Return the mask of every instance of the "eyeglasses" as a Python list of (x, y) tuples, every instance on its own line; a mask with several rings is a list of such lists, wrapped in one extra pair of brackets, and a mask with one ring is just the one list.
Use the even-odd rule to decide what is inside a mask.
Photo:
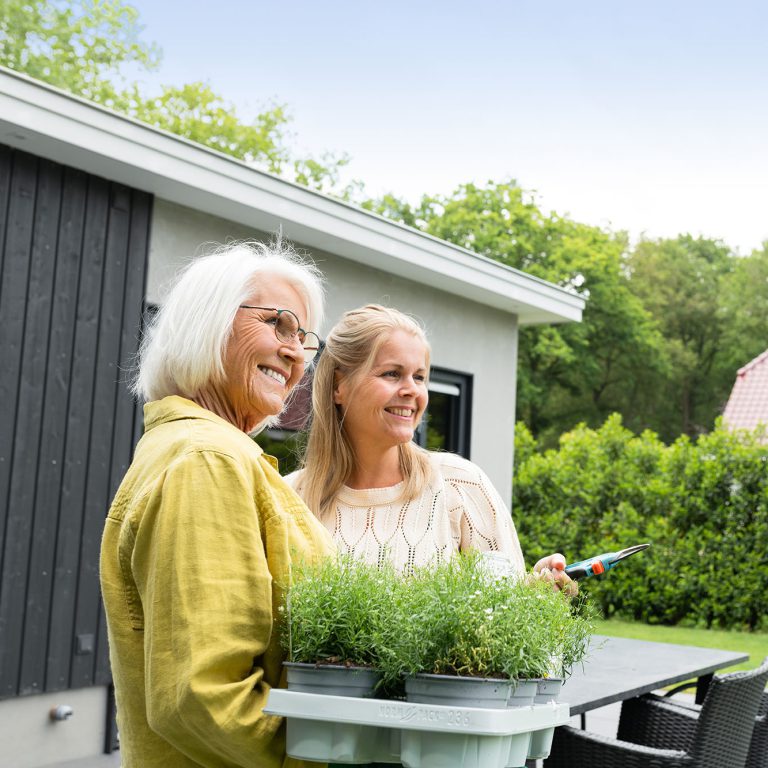
[(297, 339), (303, 348), (305, 365), (312, 362), (316, 356), (320, 345), (319, 337), (315, 333), (306, 331), (300, 327), (298, 318), (291, 310), (249, 305), (240, 305), (240, 309), (254, 309), (275, 312), (276, 316), (260, 320), (267, 324), (274, 324), (274, 328), (277, 339), (285, 343), (292, 345)]

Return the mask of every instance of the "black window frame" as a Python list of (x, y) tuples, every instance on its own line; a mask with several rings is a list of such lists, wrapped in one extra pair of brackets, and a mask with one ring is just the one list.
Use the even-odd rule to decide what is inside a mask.
[[(434, 366), (430, 370), (429, 388), (431, 392), (442, 392), (448, 394), (454, 394), (447, 389), (456, 389), (455, 399), (451, 404), (450, 423), (456, 427), (456, 433), (449, 436), (449, 440), (445, 450), (462, 456), (467, 459), (471, 459), (471, 426), (473, 379), (473, 375), (451, 369)], [(423, 447), (427, 446), (427, 426), (429, 419), (429, 405), (422, 422), (413, 439)]]

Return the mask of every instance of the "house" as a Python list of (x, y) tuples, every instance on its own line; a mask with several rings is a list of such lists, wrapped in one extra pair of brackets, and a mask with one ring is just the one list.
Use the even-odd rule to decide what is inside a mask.
[[(0, 235), (3, 245), (0, 267), (0, 605), (0, 742), (5, 765), (39, 766), (109, 750), (114, 740), (107, 642), (98, 589), (98, 556), (103, 517), (127, 465), (140, 429), (139, 410), (125, 391), (124, 374), (135, 354), (142, 320), (148, 309), (162, 301), (163, 289), (176, 270), (207, 243), (245, 237), (265, 240), (277, 231), (313, 256), (328, 278), (329, 318), (366, 302), (383, 302), (411, 311), (424, 321), (433, 342), (432, 413), (442, 444), (472, 456), (510, 501), (518, 330), (521, 325), (579, 321), (584, 301), (564, 289), (344, 203), (258, 171), (238, 161), (117, 114), (13, 72), (0, 69)], [(48, 712), (58, 706), (71, 707), (71, 717), (52, 722)]]
[(768, 431), (768, 349), (738, 370), (736, 380), (724, 410), (723, 417), (724, 422), (730, 429), (742, 429), (753, 430), (761, 425)]

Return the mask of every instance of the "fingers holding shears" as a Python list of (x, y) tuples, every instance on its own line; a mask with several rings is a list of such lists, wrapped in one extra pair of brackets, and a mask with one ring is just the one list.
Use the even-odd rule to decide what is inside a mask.
[(551, 582), (555, 588), (560, 590), (571, 596), (578, 594), (578, 584), (570, 578), (565, 571), (566, 563), (565, 557), (559, 553), (555, 553), (539, 560), (535, 565), (533, 570), (537, 577)]

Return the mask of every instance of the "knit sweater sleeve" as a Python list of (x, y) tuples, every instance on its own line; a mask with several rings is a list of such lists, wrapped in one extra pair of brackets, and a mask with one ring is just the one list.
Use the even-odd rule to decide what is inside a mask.
[(497, 552), (508, 558), (514, 570), (519, 573), (525, 573), (525, 564), (519, 540), (510, 512), (486, 474), (476, 465), (458, 456), (446, 453), (433, 455), (439, 472), (442, 477), (446, 496), (446, 506), (451, 519), (453, 534), (459, 550), (475, 549), (482, 552)]

